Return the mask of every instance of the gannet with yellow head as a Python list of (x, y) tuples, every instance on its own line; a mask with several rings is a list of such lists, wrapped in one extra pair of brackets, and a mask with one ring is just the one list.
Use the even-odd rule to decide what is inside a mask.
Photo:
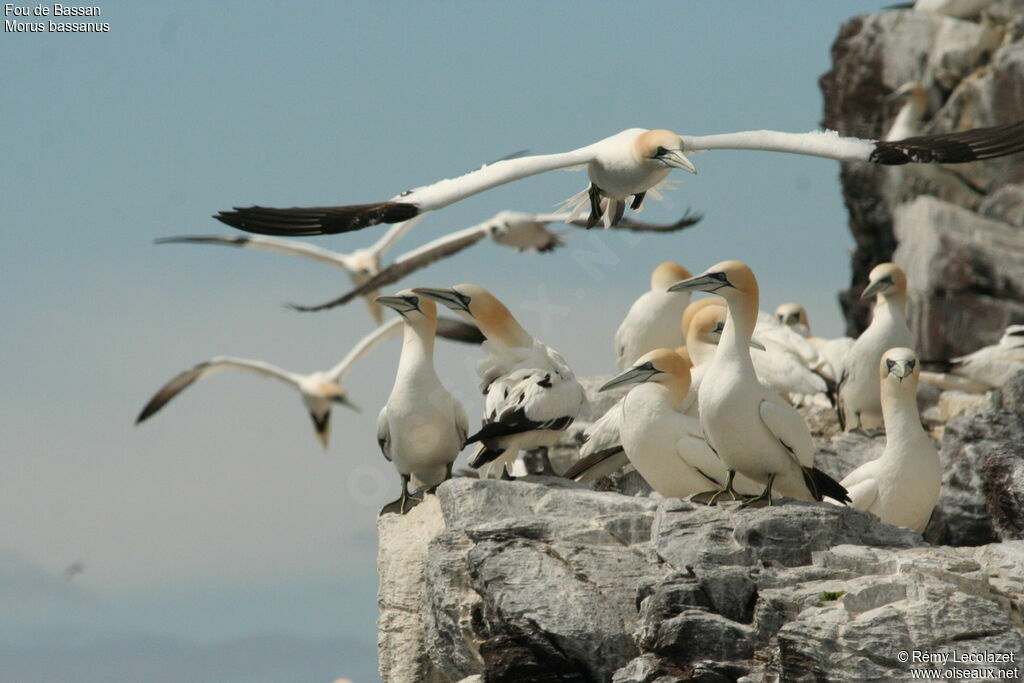
[(636, 299), (630, 308), (615, 334), (614, 341), (618, 370), (624, 370), (632, 365), (637, 358), (656, 348), (672, 348), (685, 344), (685, 337), (681, 334), (679, 321), (689, 302), (689, 297), (668, 293), (668, 287), (674, 283), (691, 277), (691, 273), (678, 263), (667, 261), (657, 266), (651, 274), (649, 290)]
[(886, 445), (881, 455), (857, 468), (841, 481), (852, 499), (851, 505), (857, 509), (872, 512), (884, 522), (908, 528), (919, 533), (924, 531), (940, 493), (942, 469), (934, 443), (922, 427), (915, 397), (922, 366), (910, 348), (892, 348), (883, 354), (878, 367), (882, 413), (886, 430)]
[(898, 347), (914, 347), (914, 338), (906, 321), (907, 295), (907, 279), (902, 269), (892, 263), (883, 263), (874, 267), (869, 274), (868, 285), (861, 294), (861, 298), (876, 297), (871, 324), (855, 341), (846, 357), (844, 371), (839, 381), (838, 393), (841, 423), (846, 431), (858, 428), (875, 429), (882, 426), (879, 376), (877, 372), (879, 360), (888, 349)]
[(386, 405), (379, 413), (377, 424), (377, 439), (384, 457), (393, 463), (401, 476), (402, 486), (400, 498), (382, 508), (381, 513), (396, 512), (403, 514), (418, 501), (410, 496), (407, 488), (410, 481), (417, 487), (425, 486), (432, 489), (451, 476), (452, 464), (465, 444), (468, 432), (468, 419), (462, 404), (450, 394), (438, 377), (433, 364), (433, 353), (437, 320), (437, 307), (433, 301), (411, 290), (404, 290), (396, 295), (378, 297), (376, 302), (398, 312), (404, 322), (404, 340), (394, 385)]
[(413, 292), (443, 304), (470, 322), (476, 324), (486, 338), (482, 346), (486, 355), (477, 366), (485, 398), (484, 422), (480, 430), (468, 438), (467, 443), (480, 443), (481, 447), (469, 460), (470, 467), (478, 468), (489, 464), (488, 473), (497, 474), (515, 459), (519, 452), (546, 448), (554, 444), (577, 416), (585, 400), (583, 388), (562, 356), (531, 336), (520, 324), (504, 304), (484, 288), (470, 284), (463, 284), (447, 289), (417, 288)]
[(706, 440), (729, 470), (725, 491), (732, 491), (732, 479), (737, 471), (765, 486), (763, 493), (748, 503), (763, 500), (771, 504), (773, 488), (785, 495), (804, 500), (821, 500), (824, 495), (847, 501), (846, 493), (838, 483), (813, 466), (814, 448), (810, 433), (800, 414), (778, 395), (764, 389), (758, 380), (751, 357), (750, 344), (758, 315), (759, 288), (755, 277), (748, 265), (738, 261), (725, 261), (714, 266), (698, 276), (673, 285), (670, 291), (703, 291), (715, 293), (726, 300), (728, 313), (718, 348), (704, 375), (698, 396), (701, 420)]
[(807, 313), (803, 306), (797, 303), (787, 303), (777, 307), (775, 313), (776, 320), (780, 325), (788, 327), (801, 336), (807, 339), (808, 343), (813, 347), (824, 361), (824, 365), (818, 368), (819, 372), (831, 381), (836, 383), (841, 375), (845, 357), (855, 341), (849, 337), (841, 337), (830, 339), (812, 336)]

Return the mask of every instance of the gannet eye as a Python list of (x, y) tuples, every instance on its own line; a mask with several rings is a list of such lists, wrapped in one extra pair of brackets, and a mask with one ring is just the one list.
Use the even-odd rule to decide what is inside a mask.
[(668, 153), (668, 150), (662, 146), (658, 146), (655, 151), (655, 156), (662, 156)]
[(713, 332), (718, 333), (722, 333), (724, 330), (724, 323), (722, 322), (718, 322)]
[(652, 362), (649, 361), (637, 367), (637, 369), (654, 372), (658, 371), (654, 367)]
[(896, 364), (896, 362), (890, 359), (886, 359), (886, 363), (887, 373), (891, 373)]

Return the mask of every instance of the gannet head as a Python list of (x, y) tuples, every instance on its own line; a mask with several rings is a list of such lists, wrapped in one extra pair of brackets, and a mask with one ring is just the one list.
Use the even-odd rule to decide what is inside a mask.
[(868, 284), (861, 295), (862, 300), (878, 294), (886, 298), (893, 296), (905, 296), (907, 289), (907, 280), (904, 272), (900, 267), (892, 263), (883, 263), (876, 266), (870, 271)]
[(907, 386), (915, 390), (920, 376), (921, 368), (916, 355), (913, 350), (903, 347), (896, 347), (884, 352), (880, 362), (880, 378), (883, 383), (894, 383), (898, 385), (903, 385), (904, 380), (909, 378)]
[(800, 304), (794, 303), (786, 303), (777, 307), (775, 313), (776, 320), (782, 325), (793, 327), (803, 325), (809, 329), (809, 324), (806, 311)]
[(724, 315), (725, 307), (724, 303), (721, 299), (714, 297), (707, 297), (690, 302), (684, 311), (681, 322), (681, 329), (684, 339), (688, 339), (688, 332), (696, 315), (708, 306), (714, 306), (722, 308)]
[(927, 110), (928, 106), (927, 93), (921, 83), (917, 81), (909, 81), (902, 85), (885, 98), (892, 101), (905, 101), (913, 105), (914, 109), (922, 116)]
[(666, 167), (683, 169), (693, 174), (697, 173), (696, 166), (682, 153), (682, 141), (679, 135), (668, 130), (658, 129), (647, 131), (639, 135), (634, 143), (634, 155), (639, 160), (643, 160)]
[(686, 268), (679, 264), (671, 261), (666, 261), (657, 266), (652, 272), (651, 279), (651, 291), (666, 291), (668, 287), (675, 283), (693, 276)]
[(443, 304), (472, 324), (476, 325), (487, 338), (511, 346), (524, 346), (532, 344), (532, 338), (522, 327), (503, 303), (483, 287), (471, 284), (462, 284), (446, 289), (424, 288), (414, 288), (412, 292)]
[(1016, 348), (1024, 345), (1024, 325), (1020, 324), (1014, 324), (1007, 327), (999, 342), (1000, 345), (1012, 348)]
[(677, 283), (669, 287), (668, 291), (704, 291), (718, 294), (728, 300), (737, 293), (748, 296), (757, 297), (759, 292), (757, 282), (749, 266), (739, 261), (729, 260), (717, 264), (699, 275)]
[(598, 391), (604, 391), (621, 385), (651, 382), (667, 385), (674, 385), (675, 389), (683, 395), (688, 391), (691, 379), (690, 374), (691, 362), (672, 349), (662, 348), (649, 352), (636, 361), (630, 369), (616, 376), (603, 385)]
[(436, 329), (437, 313), (437, 307), (433, 300), (422, 295), (411, 289), (406, 289), (393, 296), (379, 296), (374, 300), (378, 303), (396, 311), (403, 317), (407, 324), (413, 327), (432, 330)]
[[(723, 333), (728, 310), (723, 306), (706, 306), (694, 315), (690, 324), (687, 339), (687, 346), (696, 349), (704, 350), (706, 345), (717, 346)], [(751, 340), (749, 344), (752, 348), (764, 351), (765, 347), (758, 342)], [(703, 362), (703, 358), (699, 362)]]

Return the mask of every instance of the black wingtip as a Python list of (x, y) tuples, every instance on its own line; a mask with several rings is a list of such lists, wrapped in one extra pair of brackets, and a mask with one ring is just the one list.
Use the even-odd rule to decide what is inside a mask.
[(1006, 156), (1024, 151), (1024, 120), (1012, 124), (974, 129), (939, 135), (913, 137), (895, 141), (880, 141), (875, 143), (875, 148), (868, 161), (884, 165), (901, 165), (909, 163), (964, 163)]
[(846, 504), (852, 502), (847, 490), (837, 481), (824, 472), (816, 468), (803, 467), (803, 471), (805, 482), (816, 500), (820, 501), (825, 497), (831, 498), (841, 503)]
[(236, 229), (256, 234), (284, 236), (305, 236), (341, 233), (358, 230), (381, 223), (397, 223), (406, 221), (419, 214), (418, 206), (410, 203), (390, 201), (372, 204), (308, 208), (294, 207), (285, 209), (258, 206), (234, 207), (232, 211), (220, 211), (212, 217)]

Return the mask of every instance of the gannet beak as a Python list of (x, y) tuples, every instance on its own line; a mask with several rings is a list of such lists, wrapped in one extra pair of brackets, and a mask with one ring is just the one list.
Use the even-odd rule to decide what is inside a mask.
[(656, 158), (667, 166), (684, 170), (696, 176), (697, 170), (694, 164), (679, 150), (670, 150)]
[(916, 360), (901, 361), (887, 360), (886, 361), (887, 372), (898, 377), (900, 381), (913, 373), (914, 368), (916, 364)]
[(860, 297), (862, 299), (866, 299), (871, 297), (883, 290), (889, 283), (889, 281), (885, 279), (879, 279), (869, 284), (863, 291)]
[(763, 351), (766, 351), (766, 347), (760, 343), (755, 341), (751, 340), (749, 345), (752, 348)]
[(375, 300), (376, 303), (385, 306), (394, 310), (401, 314), (412, 311), (419, 311), (419, 301), (417, 297), (411, 296), (378, 296)]
[(455, 289), (414, 288), (413, 292), (434, 300), (457, 312), (462, 312), (469, 313), (468, 303), (464, 299)]
[(676, 283), (670, 286), (667, 291), (671, 292), (682, 291), (699, 291), (714, 292), (724, 287), (731, 286), (724, 273), (705, 273)]
[(647, 381), (654, 376), (661, 373), (662, 371), (655, 369), (651, 362), (647, 362), (640, 366), (634, 367), (613, 378), (603, 385), (598, 391), (602, 392), (621, 385), (638, 383), (642, 383)]

